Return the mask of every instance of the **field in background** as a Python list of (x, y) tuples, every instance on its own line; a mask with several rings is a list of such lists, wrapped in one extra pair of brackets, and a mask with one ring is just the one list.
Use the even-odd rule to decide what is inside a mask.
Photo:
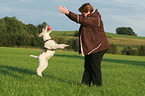
[[(110, 33), (106, 32), (106, 34), (108, 38), (110, 44), (116, 44), (122, 46), (130, 45), (133, 46), (131, 45), (136, 46), (145, 45), (145, 37), (134, 36), (124, 35), (120, 35), (112, 33)], [(79, 38), (72, 35), (76, 32), (72, 31), (54, 31), (50, 34), (53, 36), (67, 38)]]
[(129, 36), (127, 35), (128, 36), (124, 35), (120, 35), (111, 33), (107, 33), (108, 38), (109, 42), (109, 43), (113, 44), (122, 45), (129, 45), (133, 46), (131, 45), (136, 46), (145, 45), (145, 37)]
[(63, 51), (57, 51), (55, 55), (48, 61), (49, 63), (48, 67), (43, 73), (43, 78), (37, 76), (36, 73), (36, 69), (38, 66), (38, 60), (29, 56), (30, 54), (37, 55), (41, 52), (41, 50), (35, 49), (13, 48), (0, 47), (0, 85), (1, 83), (0, 90), (0, 95), (3, 96), (144, 96), (145, 92), (145, 69), (144, 71), (145, 65), (145, 61), (144, 56), (133, 56), (119, 55), (105, 54), (102, 64), (103, 86), (101, 87), (97, 87), (93, 86), (89, 87), (84, 85), (81, 85), (80, 82), (82, 78), (83, 70), (84, 57), (80, 56), (77, 52)]

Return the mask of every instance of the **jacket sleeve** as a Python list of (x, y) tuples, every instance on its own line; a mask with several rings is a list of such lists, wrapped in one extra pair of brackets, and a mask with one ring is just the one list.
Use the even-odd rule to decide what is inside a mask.
[(98, 27), (99, 26), (100, 18), (96, 16), (90, 17), (85, 17), (81, 15), (78, 15), (72, 12), (70, 12), (69, 15), (66, 15), (68, 18), (75, 22), (80, 24), (84, 26), (93, 27)]

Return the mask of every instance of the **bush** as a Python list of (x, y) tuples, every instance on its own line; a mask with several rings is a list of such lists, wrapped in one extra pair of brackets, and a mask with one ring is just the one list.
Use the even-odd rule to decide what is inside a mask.
[(113, 44), (109, 44), (109, 48), (107, 52), (107, 53), (116, 54), (118, 50), (117, 45)]
[(79, 39), (74, 39), (72, 43), (73, 47), (71, 47), (75, 50), (73, 51), (78, 51), (79, 49)]
[(69, 33), (69, 36), (73, 36), (78, 37), (79, 35), (79, 31), (77, 30), (74, 32)]
[(78, 51), (79, 49), (79, 40), (77, 39), (71, 39), (67, 40), (67, 42), (68, 46), (69, 45), (68, 49), (71, 50)]
[(137, 33), (136, 35), (132, 28), (128, 27), (118, 27), (116, 30), (116, 34), (117, 34), (130, 35), (137, 36)]
[(77, 30), (76, 29), (74, 36), (78, 37), (79, 35), (79, 31)]
[(139, 52), (138, 50), (132, 49), (134, 50), (130, 50), (130, 52), (131, 54), (129, 55), (134, 55), (138, 56)]
[(61, 37), (56, 37), (56, 36), (51, 39), (55, 40), (58, 44), (65, 44), (66, 42), (65, 38)]
[(133, 49), (131, 46), (127, 46), (123, 48), (125, 49), (122, 50), (122, 54), (125, 55), (138, 55), (139, 51), (138, 53), (138, 50)]
[(141, 45), (138, 49), (140, 57), (141, 56), (145, 56), (145, 46)]

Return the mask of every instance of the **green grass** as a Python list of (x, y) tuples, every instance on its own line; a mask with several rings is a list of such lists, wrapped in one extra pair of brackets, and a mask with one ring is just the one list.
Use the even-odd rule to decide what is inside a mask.
[(43, 73), (43, 78), (37, 76), (36, 73), (36, 69), (38, 66), (38, 60), (34, 58), (29, 57), (30, 54), (39, 55), (40, 51), (42, 50), (35, 49), (13, 48), (0, 47), (0, 96), (144, 96), (145, 92), (145, 57), (143, 56), (133, 56), (119, 55), (105, 54), (104, 58), (102, 62), (102, 66), (103, 86), (101, 87), (97, 87), (93, 86), (89, 87), (84, 85), (81, 85), (80, 82), (82, 78), (84, 68), (83, 70), (84, 57), (83, 57), (79, 55), (75, 52), (61, 51), (57, 51), (53, 57), (48, 61), (49, 64), (47, 68)]

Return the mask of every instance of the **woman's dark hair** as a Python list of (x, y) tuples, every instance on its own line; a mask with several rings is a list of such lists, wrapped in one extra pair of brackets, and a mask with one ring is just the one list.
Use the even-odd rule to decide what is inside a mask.
[(82, 12), (86, 12), (86, 14), (89, 10), (91, 14), (94, 10), (92, 5), (89, 4), (91, 3), (86, 3), (82, 5), (78, 10), (82, 13)]

